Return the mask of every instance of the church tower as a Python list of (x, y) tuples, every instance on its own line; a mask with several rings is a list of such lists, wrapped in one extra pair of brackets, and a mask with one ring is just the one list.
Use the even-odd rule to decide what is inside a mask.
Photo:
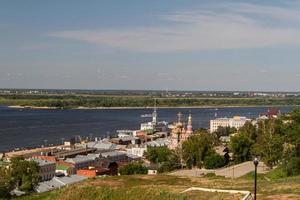
[(157, 109), (156, 104), (156, 100), (155, 98), (155, 103), (154, 110), (152, 114), (152, 124), (156, 125), (157, 123)]
[(188, 119), (187, 131), (185, 132), (188, 134), (192, 134), (193, 133), (192, 122), (192, 115), (190, 112)]

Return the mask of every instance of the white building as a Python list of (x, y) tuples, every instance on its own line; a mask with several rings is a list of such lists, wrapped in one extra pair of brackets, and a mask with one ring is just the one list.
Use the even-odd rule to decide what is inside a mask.
[(130, 149), (127, 149), (127, 154), (130, 154), (135, 155), (140, 157), (144, 157), (143, 156), (147, 149), (147, 147), (134, 147)]
[(218, 128), (219, 127), (229, 127), (238, 129), (242, 127), (248, 121), (250, 121), (251, 120), (245, 117), (239, 116), (235, 116), (232, 118), (219, 118), (212, 120), (210, 120), (210, 131), (211, 133), (216, 131)]

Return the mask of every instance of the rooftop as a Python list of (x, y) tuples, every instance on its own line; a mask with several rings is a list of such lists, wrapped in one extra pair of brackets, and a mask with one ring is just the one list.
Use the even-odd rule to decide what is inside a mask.
[(105, 152), (100, 154), (104, 157), (113, 157), (117, 156), (126, 155), (126, 153), (124, 152), (114, 151), (110, 151), (112, 152)]
[(68, 158), (64, 161), (75, 164), (80, 163), (92, 161), (96, 160), (95, 159), (95, 157), (93, 156), (77, 155), (76, 157), (72, 158)]
[(34, 158), (35, 159), (31, 159), (36, 162), (37, 162), (40, 167), (43, 166), (55, 164), (56, 163), (51, 161), (45, 160)]

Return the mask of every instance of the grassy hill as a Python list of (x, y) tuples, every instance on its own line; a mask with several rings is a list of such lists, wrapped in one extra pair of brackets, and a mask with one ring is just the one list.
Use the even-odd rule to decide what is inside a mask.
[[(34, 194), (17, 198), (19, 200), (83, 200), (142, 200), (196, 200), (200, 199), (211, 200), (215, 200), (222, 199), (227, 200), (241, 199), (241, 196), (222, 193), (196, 192), (182, 193), (181, 192), (190, 187), (199, 187), (223, 189), (232, 189), (253, 191), (253, 179), (248, 175), (238, 179), (232, 180), (214, 176), (210, 177), (196, 178), (180, 177), (165, 175), (152, 176), (142, 175), (137, 175), (133, 176), (122, 176), (99, 178), (93, 179), (74, 185), (57, 190), (41, 194)], [(290, 178), (271, 180), (263, 176), (259, 176), (258, 185), (258, 199), (262, 200), (265, 199), (278, 199), (282, 200), (287, 199), (300, 199), (300, 176)]]

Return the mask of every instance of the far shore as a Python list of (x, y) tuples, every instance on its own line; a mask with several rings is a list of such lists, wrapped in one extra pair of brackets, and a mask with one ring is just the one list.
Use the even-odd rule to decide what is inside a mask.
[[(49, 107), (45, 106), (41, 107), (35, 106), (25, 106), (15, 105), (13, 106), (8, 106), (9, 108), (18, 109), (31, 109), (50, 110), (57, 109), (76, 110), (107, 110), (112, 109), (110, 110), (130, 109), (153, 109), (153, 107), (85, 107), (69, 108)], [(235, 108), (260, 107), (296, 107), (300, 106), (300, 105), (222, 105), (218, 106), (169, 106), (164, 106), (158, 107), (156, 108), (163, 109), (180, 109), (199, 108), (199, 109), (206, 108), (212, 108), (216, 109), (221, 108)]]

